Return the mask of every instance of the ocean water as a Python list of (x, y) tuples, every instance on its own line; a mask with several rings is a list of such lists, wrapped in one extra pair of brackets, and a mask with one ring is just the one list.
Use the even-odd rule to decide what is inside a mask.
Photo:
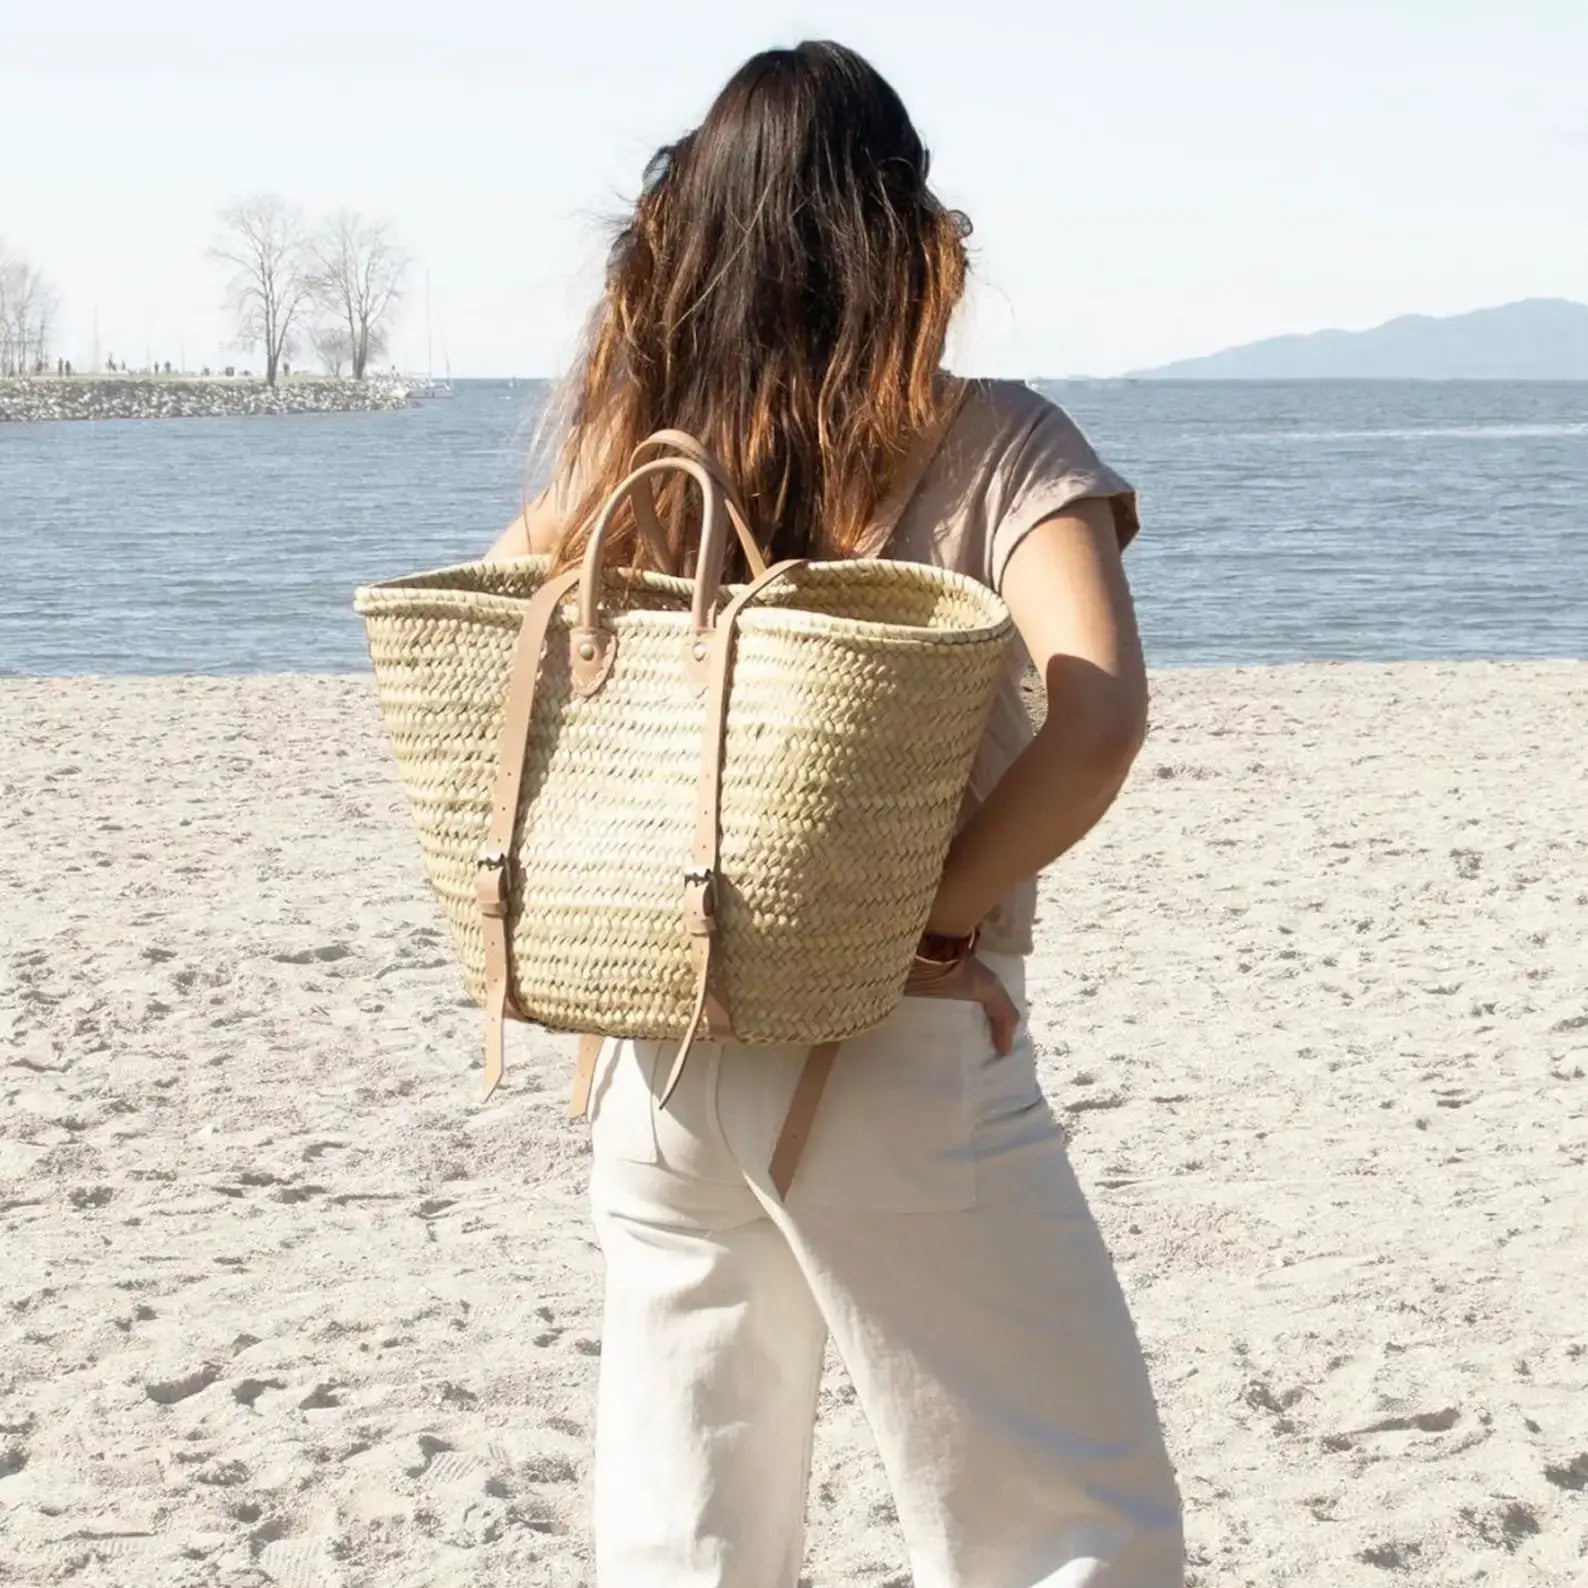
[[(1084, 382), (1045, 386), (1140, 489), (1145, 530), (1127, 560), (1151, 663), (1157, 667), (1334, 659), (1588, 657), (1588, 386), (1535, 383), (1262, 383)], [(531, 435), (545, 392), (539, 382), (458, 382), (457, 395), (394, 413), (0, 426), (0, 674), (339, 671), (367, 666), (361, 626), (349, 607), (355, 584), (479, 556), (522, 502)]]

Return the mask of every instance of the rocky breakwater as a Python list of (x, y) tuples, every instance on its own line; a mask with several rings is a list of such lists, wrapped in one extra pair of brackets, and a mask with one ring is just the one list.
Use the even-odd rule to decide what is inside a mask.
[(39, 376), (0, 379), (0, 422), (259, 415), (386, 410), (410, 406), (411, 384), (399, 379), (375, 376), (361, 381), (326, 377), (292, 377), (271, 387), (262, 380), (236, 377), (141, 376)]

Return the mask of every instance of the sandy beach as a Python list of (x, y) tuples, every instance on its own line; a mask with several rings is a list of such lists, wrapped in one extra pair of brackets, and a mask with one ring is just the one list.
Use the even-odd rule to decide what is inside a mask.
[[(600, 1262), (585, 1218), (586, 1138), (563, 1117), (568, 1042), (517, 1031), (502, 1094), (476, 1107), (478, 1026), (426, 887), (365, 677), (0, 681), (0, 1583), (228, 1588), (569, 1588), (590, 1582), (584, 1509), (599, 1334)], [(1588, 1577), (1588, 663), (1314, 666), (1159, 674), (1151, 739), (1118, 809), (1047, 881), (1032, 988), (1044, 1079), (1136, 1310), (1182, 1481), (1196, 1588), (1472, 1584), (1581, 1588)], [(874, 1451), (841, 1365), (829, 1362), (810, 1503), (810, 1588), (908, 1588), (905, 1554)]]

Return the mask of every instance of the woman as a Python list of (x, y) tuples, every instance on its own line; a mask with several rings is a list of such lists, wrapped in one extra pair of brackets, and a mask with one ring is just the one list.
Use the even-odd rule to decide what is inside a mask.
[[(608, 1270), (595, 1469), (595, 1551), (601, 1588), (793, 1588), (800, 1575), (811, 1438), (825, 1342), (830, 1332), (852, 1376), (893, 1486), (918, 1588), (1171, 1588), (1182, 1581), (1179, 1505), (1140, 1351), (1112, 1269), (1040, 1089), (1022, 1010), (1038, 873), (1095, 825), (1117, 794), (1145, 731), (1145, 673), (1119, 553), (1136, 528), (1134, 496), (1056, 407), (1018, 383), (954, 382), (938, 373), (946, 331), (965, 284), (964, 223), (927, 188), (927, 154), (896, 94), (863, 59), (829, 42), (755, 56), (731, 79), (699, 127), (659, 154), (614, 247), (552, 487), (499, 541), (496, 556), (549, 552), (568, 563), (641, 438), (663, 426), (692, 432), (726, 466), (770, 555), (836, 558), (867, 550), (963, 570), (999, 589), (1047, 686), (1048, 717), (1033, 737), (1019, 694), (1020, 656), (1002, 685), (922, 948), (917, 991), (880, 1029), (843, 1045), (787, 1202), (772, 1191), (767, 1165), (804, 1053), (702, 1047), (663, 1110), (659, 1043), (608, 1043), (594, 1090), (592, 1201)], [(692, 518), (681, 492), (660, 498), (674, 572), (688, 560)], [(613, 558), (643, 565), (648, 550), (631, 520)]]

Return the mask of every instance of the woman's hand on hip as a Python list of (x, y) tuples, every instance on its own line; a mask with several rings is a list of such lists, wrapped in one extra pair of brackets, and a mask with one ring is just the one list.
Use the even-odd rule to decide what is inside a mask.
[(979, 1004), (987, 1016), (995, 1049), (1000, 1054), (1008, 1054), (1012, 1049), (1020, 1017), (1018, 1009), (999, 977), (979, 959), (970, 956), (946, 972), (935, 969), (914, 971), (906, 984), (906, 996), (951, 999)]

